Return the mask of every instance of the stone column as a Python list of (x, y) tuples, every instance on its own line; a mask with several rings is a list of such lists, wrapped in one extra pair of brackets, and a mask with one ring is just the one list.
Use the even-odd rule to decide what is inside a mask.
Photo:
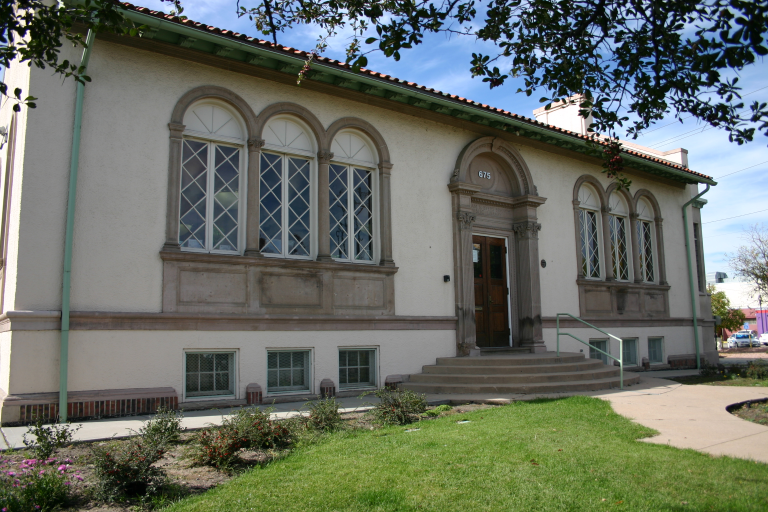
[(640, 257), (640, 248), (638, 236), (638, 213), (630, 213), (630, 231), (631, 245), (633, 269), (634, 281), (636, 283), (640, 283), (643, 281)]
[(611, 249), (610, 222), (609, 207), (601, 207), (602, 230), (604, 254), (604, 259), (606, 281), (612, 281), (615, 279), (613, 267), (613, 253)]
[(379, 165), (379, 190), (380, 240), (381, 250), (380, 265), (385, 266), (395, 266), (392, 250), (391, 200), (391, 188), (390, 181), (392, 164), (388, 162), (381, 162)]
[(541, 300), (538, 245), (538, 233), (541, 229), (541, 225), (534, 218), (513, 224), (513, 229), (515, 233), (518, 285), (518, 309), (520, 346), (529, 348), (534, 352), (546, 352), (546, 347), (543, 340), (541, 317)]
[(169, 123), (168, 125), (170, 132), (170, 150), (167, 202), (166, 231), (166, 239), (162, 249), (165, 251), (179, 251), (179, 211), (181, 171), (182, 135), (186, 125), (175, 123)]
[[(656, 245), (656, 253), (658, 265), (658, 280), (659, 284), (664, 285), (668, 284), (666, 278), (666, 272), (664, 254), (663, 227), (662, 228), (663, 218), (661, 217), (655, 217), (654, 221), (655, 225), (655, 231), (657, 244)], [(706, 286), (705, 284), (704, 290), (706, 290)], [(703, 256), (703, 249), (702, 254)]]
[(472, 228), (477, 216), (471, 211), (461, 210), (455, 213), (455, 235), (457, 239), (456, 249), (454, 254), (455, 266), (454, 272), (457, 280), (456, 313), (458, 318), (457, 333), (457, 355), (462, 356), (470, 355), (471, 350), (477, 350), (476, 341), (475, 307), (474, 286), (474, 268), (472, 256), (473, 247), (472, 236)]
[(246, 249), (244, 255), (252, 257), (261, 257), (260, 248), (260, 176), (259, 174), (261, 149), (265, 143), (264, 139), (252, 138), (248, 140), (247, 196), (245, 217), (246, 219)]
[(333, 153), (328, 151), (321, 151), (317, 153), (318, 159), (318, 206), (317, 210), (318, 214), (318, 246), (317, 261), (333, 261), (330, 250), (330, 217), (329, 194), (329, 169), (330, 161), (333, 157)]
[(581, 229), (580, 208), (579, 209), (580, 201), (576, 200), (572, 201), (574, 211), (574, 215), (576, 239), (577, 261), (577, 277), (580, 279), (585, 277), (583, 270), (584, 263), (584, 259), (582, 247)]

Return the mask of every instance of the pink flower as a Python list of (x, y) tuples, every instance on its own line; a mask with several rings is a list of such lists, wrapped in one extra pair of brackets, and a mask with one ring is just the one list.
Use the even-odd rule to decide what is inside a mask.
[(82, 477), (79, 475), (75, 475), (74, 478), (81, 482), (83, 481), (83, 477)]
[(44, 475), (45, 473), (45, 471), (44, 470), (40, 470), (39, 473), (39, 475)]

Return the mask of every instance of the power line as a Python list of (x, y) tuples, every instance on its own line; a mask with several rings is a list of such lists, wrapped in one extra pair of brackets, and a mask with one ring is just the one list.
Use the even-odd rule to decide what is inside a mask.
[(723, 178), (740, 172), (763, 164), (768, 163), (768, 161), (764, 161), (742, 169), (735, 171), (732, 172), (716, 178), (714, 179), (718, 180)]
[(768, 211), (768, 209), (764, 209), (766, 210), (762, 210), (748, 213), (731, 217), (714, 220), (712, 221), (702, 222), (702, 224), (706, 224), (711, 223), (723, 221), (750, 215), (758, 213), (760, 213)]
[[(665, 125), (656, 128), (652, 130), (646, 131), (640, 134), (639, 137), (666, 127), (671, 126), (687, 119), (688, 119), (694, 116), (692, 114), (681, 119)], [(762, 90), (768, 88), (768, 85), (765, 86), (750, 92), (741, 96), (742, 98), (750, 95), (754, 93)]]

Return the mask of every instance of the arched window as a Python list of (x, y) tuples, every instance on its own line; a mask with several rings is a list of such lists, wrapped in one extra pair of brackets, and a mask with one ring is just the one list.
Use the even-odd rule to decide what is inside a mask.
[(331, 146), (334, 157), (329, 167), (330, 244), (332, 257), (337, 260), (357, 262), (374, 262), (377, 258), (377, 243), (375, 234), (377, 230), (376, 205), (376, 154), (371, 143), (359, 134), (351, 131), (343, 131), (334, 138)]
[(645, 198), (639, 197), (637, 204), (637, 211), (638, 217), (637, 226), (637, 230), (639, 253), (638, 255), (640, 264), (641, 275), (643, 282), (655, 282), (654, 249), (654, 211), (650, 203)]
[(297, 119), (289, 117), (275, 117), (266, 124), (263, 131), (264, 147), (261, 153), (260, 166), (260, 219), (259, 244), (261, 253), (268, 256), (278, 256), (311, 259), (315, 251), (313, 242), (315, 221), (314, 204), (316, 144), (310, 130), (306, 128)]
[(599, 279), (601, 276), (600, 261), (600, 235), (601, 231), (600, 218), (600, 211), (601, 205), (599, 197), (591, 185), (585, 183), (580, 187), (578, 195), (579, 205), (579, 223), (582, 259), (582, 273), (586, 278)]
[(625, 200), (620, 193), (614, 192), (610, 196), (609, 201), (610, 211), (609, 220), (611, 252), (613, 274), (616, 280), (628, 281), (630, 274), (630, 263), (628, 255), (628, 226), (629, 209)]
[(243, 150), (246, 133), (242, 119), (234, 110), (224, 103), (204, 101), (191, 106), (186, 112), (183, 121), (184, 127), (182, 149), (179, 216), (179, 245), (183, 250), (219, 253), (241, 253), (243, 230), (241, 225), (242, 195), (243, 190), (242, 175), (246, 156)]

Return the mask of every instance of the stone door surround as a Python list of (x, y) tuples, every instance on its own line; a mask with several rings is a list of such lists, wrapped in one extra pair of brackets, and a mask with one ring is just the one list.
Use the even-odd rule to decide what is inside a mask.
[(509, 244), (508, 272), (512, 315), (511, 331), (515, 346), (529, 347), (535, 352), (546, 351), (542, 334), (538, 242), (538, 232), (542, 227), (537, 221), (537, 208), (547, 200), (539, 196), (525, 161), (512, 144), (495, 137), (483, 137), (468, 144), (459, 155), (448, 187), (452, 195), (452, 211), (457, 328), (457, 354), (463, 356), (476, 349), (474, 278), (472, 250), (472, 233), (507, 237)]

